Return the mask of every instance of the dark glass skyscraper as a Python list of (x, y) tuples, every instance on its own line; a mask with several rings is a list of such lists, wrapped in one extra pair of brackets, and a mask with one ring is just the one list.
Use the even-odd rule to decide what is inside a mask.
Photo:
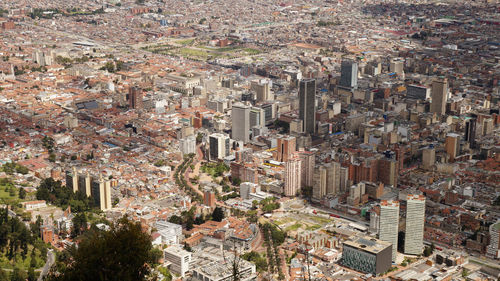
[(303, 123), (303, 129), (304, 133), (315, 134), (315, 113), (316, 109), (315, 105), (315, 101), (316, 83), (315, 79), (304, 79), (300, 81), (299, 88), (299, 117)]
[(343, 60), (341, 64), (341, 71), (340, 86), (346, 88), (353, 89), (357, 89), (358, 63), (351, 60)]

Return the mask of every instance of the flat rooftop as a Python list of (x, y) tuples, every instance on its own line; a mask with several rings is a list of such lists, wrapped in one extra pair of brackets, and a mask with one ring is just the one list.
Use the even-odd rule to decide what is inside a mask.
[(377, 254), (388, 247), (392, 245), (391, 244), (390, 242), (383, 241), (369, 236), (356, 236), (348, 240), (345, 241), (344, 244), (361, 250), (375, 254)]

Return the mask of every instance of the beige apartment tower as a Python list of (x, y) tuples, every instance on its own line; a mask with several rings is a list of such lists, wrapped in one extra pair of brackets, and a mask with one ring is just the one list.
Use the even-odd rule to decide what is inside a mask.
[(300, 158), (296, 157), (291, 159), (285, 163), (285, 171), (284, 188), (284, 192), (285, 196), (295, 196), (300, 189), (301, 181), (301, 163)]

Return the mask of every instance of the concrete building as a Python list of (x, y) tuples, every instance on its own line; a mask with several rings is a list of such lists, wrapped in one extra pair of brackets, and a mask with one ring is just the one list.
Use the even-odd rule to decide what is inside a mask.
[(426, 100), (430, 99), (431, 95), (431, 90), (429, 87), (421, 85), (408, 85), (407, 88), (407, 95), (406, 93), (407, 98), (417, 100)]
[(272, 85), (272, 81), (268, 79), (259, 79), (261, 80), (257, 80), (251, 81), (251, 87), (250, 89), (256, 93), (256, 101), (259, 102), (264, 102), (274, 100), (274, 96), (271, 92)]
[(314, 176), (313, 193), (313, 198), (318, 200), (322, 199), (325, 195), (335, 195), (339, 193), (341, 188), (341, 170), (340, 163), (336, 162), (332, 162), (316, 167)]
[(408, 194), (407, 198), (406, 225), (405, 234), (404, 250), (405, 254), (417, 255), (421, 255), (423, 250), (423, 241), (425, 218), (425, 196), (421, 195), (412, 195)]
[(208, 189), (204, 191), (204, 205), (210, 207), (215, 207), (216, 205), (216, 198), (215, 194), (213, 190), (208, 190)]
[(423, 169), (428, 170), (434, 169), (433, 168), (433, 167), (436, 161), (435, 149), (432, 145), (432, 147), (427, 147), (422, 150), (422, 165)]
[(386, 241), (392, 244), (392, 261), (395, 261), (396, 257), (398, 242), (399, 220), (399, 201), (387, 200), (382, 200), (380, 206), (380, 215), (379, 238), (381, 240)]
[(341, 74), (340, 81), (339, 85), (344, 88), (351, 89), (357, 89), (358, 67), (358, 63), (351, 60), (343, 60), (341, 64)]
[(194, 135), (190, 135), (192, 136), (189, 136), (180, 140), (179, 141), (179, 150), (183, 153), (181, 154), (185, 155), (193, 153), (196, 153), (196, 139)]
[(158, 221), (154, 224), (157, 230), (160, 234), (161, 236), (161, 240), (162, 244), (169, 245), (173, 245), (181, 243), (181, 242), (183, 238), (182, 230), (182, 226), (177, 224), (171, 223), (167, 221)]
[(98, 179), (92, 177), (91, 186), (91, 196), (94, 202), (95, 206), (99, 207), (102, 211), (112, 209), (111, 200), (111, 181), (107, 179), (104, 179), (101, 174)]
[(246, 143), (250, 141), (250, 113), (251, 107), (240, 103), (233, 105), (231, 113), (232, 123), (232, 138), (238, 141), (242, 141)]
[(459, 151), (459, 140), (460, 136), (457, 134), (453, 133), (449, 133), (446, 137), (445, 142), (445, 150), (449, 157), (449, 162), (453, 162), (457, 156)]
[(469, 143), (471, 148), (476, 148), (476, 133), (477, 119), (475, 118), (471, 118), (467, 120), (465, 124), (465, 131), (464, 140)]
[(314, 172), (315, 160), (315, 156), (313, 152), (305, 151), (300, 151), (302, 152), (297, 152), (297, 154), (301, 161), (301, 187), (312, 187), (314, 182)]
[(358, 271), (370, 274), (376, 276), (387, 271), (391, 266), (391, 252), (393, 251), (393, 247), (390, 243), (373, 238), (369, 236), (356, 236), (343, 242), (343, 249), (341, 261), (342, 265)]
[(229, 155), (230, 147), (230, 138), (226, 135), (219, 133), (214, 133), (210, 135), (209, 136), (209, 160), (212, 161), (221, 160), (225, 158), (225, 157)]
[(301, 162), (299, 158), (295, 157), (285, 162), (284, 188), (284, 196), (295, 196), (300, 189), (301, 183)]
[(191, 257), (191, 253), (177, 246), (172, 246), (164, 249), (164, 259), (171, 263), (170, 270), (174, 273), (184, 277), (186, 273), (190, 268)]
[(487, 247), (487, 250), (486, 255), (491, 258), (500, 259), (500, 220), (495, 223), (490, 225), (489, 229), (490, 239), (490, 243)]
[[(192, 276), (194, 280), (205, 281), (225, 281), (234, 280), (233, 264), (234, 256), (228, 255), (225, 260), (213, 261), (193, 269)], [(244, 281), (256, 280), (256, 275), (255, 277), (256, 269), (255, 264), (242, 259), (240, 259), (238, 271), (239, 273), (239, 280)]]
[(432, 84), (432, 100), (431, 105), (430, 112), (435, 113), (439, 115), (444, 115), (446, 112), (446, 104), (448, 97), (448, 83), (446, 78), (441, 78), (434, 80)]
[(143, 92), (141, 88), (136, 86), (134, 86), (129, 88), (128, 98), (129, 108), (132, 109), (139, 109), (143, 108)]
[(316, 114), (315, 98), (316, 88), (316, 80), (312, 79), (305, 79), (300, 81), (299, 86), (299, 117), (302, 121), (303, 125), (303, 132), (311, 135), (315, 133), (315, 129), (316, 121), (315, 122)]
[(240, 197), (243, 199), (250, 199), (250, 194), (260, 192), (260, 186), (257, 184), (249, 182), (244, 182), (240, 184)]
[(281, 162), (286, 162), (290, 159), (292, 158), (293, 153), (297, 152), (296, 151), (296, 138), (292, 136), (287, 136), (279, 135), (277, 139), (277, 151), (275, 160)]

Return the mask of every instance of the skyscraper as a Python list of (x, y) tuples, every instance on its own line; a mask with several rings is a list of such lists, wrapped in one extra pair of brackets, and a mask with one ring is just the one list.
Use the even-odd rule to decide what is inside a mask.
[(285, 169), (284, 192), (285, 196), (295, 196), (300, 188), (301, 180), (301, 163), (300, 158), (296, 157), (289, 160), (285, 163)]
[(129, 88), (128, 100), (129, 104), (129, 108), (134, 109), (139, 109), (143, 107), (143, 92), (141, 88), (136, 86), (134, 86)]
[(385, 241), (392, 243), (392, 260), (395, 261), (397, 252), (398, 241), (399, 219), (399, 201), (387, 200), (381, 201), (380, 214), (379, 239)]
[(487, 246), (486, 255), (487, 256), (491, 258), (499, 259), (500, 257), (500, 220), (499, 220), (495, 223), (490, 225), (489, 229), (490, 239), (490, 244)]
[(476, 131), (477, 119), (475, 118), (471, 118), (466, 121), (465, 128), (465, 141), (469, 143), (471, 149), (472, 148), (476, 148), (476, 140), (475, 142), (476, 135)]
[(285, 162), (292, 158), (292, 154), (296, 151), (296, 138), (292, 136), (279, 136), (277, 139), (277, 146), (276, 161)]
[(98, 179), (92, 178), (91, 189), (92, 197), (94, 201), (95, 206), (97, 206), (101, 210), (107, 210), (112, 208), (111, 203), (111, 184), (110, 180), (104, 179), (101, 174)]
[(214, 160), (223, 159), (227, 156), (229, 155), (230, 144), (230, 140), (229, 137), (223, 134), (218, 133), (214, 133), (209, 136), (209, 160), (214, 161)]
[(298, 152), (298, 155), (301, 160), (301, 187), (312, 187), (313, 185), (314, 170), (315, 160), (315, 156), (313, 152), (307, 151)]
[(458, 153), (459, 146), (458, 141), (460, 136), (457, 134), (453, 133), (449, 133), (446, 137), (445, 142), (445, 150), (449, 157), (449, 161), (452, 162), (454, 161)]
[(406, 226), (405, 233), (404, 251), (406, 254), (417, 255), (422, 254), (423, 248), (423, 239), (425, 216), (425, 196), (421, 195), (412, 195), (408, 194), (407, 197)]
[(352, 89), (356, 89), (357, 88), (358, 66), (357, 62), (355, 62), (351, 60), (343, 60), (341, 64), (341, 74), (340, 83), (339, 83), (341, 87)]
[(428, 147), (423, 149), (422, 154), (422, 163), (423, 169), (430, 170), (434, 165), (436, 160), (435, 153), (435, 149), (432, 145), (432, 147)]
[(303, 132), (310, 134), (315, 134), (315, 117), (316, 109), (315, 104), (316, 82), (314, 79), (304, 79), (300, 81), (299, 88), (299, 117), (303, 122)]
[(232, 112), (231, 116), (232, 120), (232, 139), (245, 142), (249, 142), (250, 138), (249, 139), (250, 133), (250, 107), (241, 103), (232, 105)]
[(272, 86), (272, 82), (271, 80), (261, 79), (263, 80), (259, 80), (251, 81), (251, 90), (256, 92), (256, 98), (257, 102), (264, 102), (269, 101), (274, 99), (273, 95), (270, 90)]
[(431, 91), (432, 99), (430, 111), (433, 113), (436, 113), (440, 115), (444, 115), (446, 112), (446, 105), (448, 93), (448, 83), (446, 78), (439, 78), (435, 80), (434, 80), (432, 84), (432, 93)]

